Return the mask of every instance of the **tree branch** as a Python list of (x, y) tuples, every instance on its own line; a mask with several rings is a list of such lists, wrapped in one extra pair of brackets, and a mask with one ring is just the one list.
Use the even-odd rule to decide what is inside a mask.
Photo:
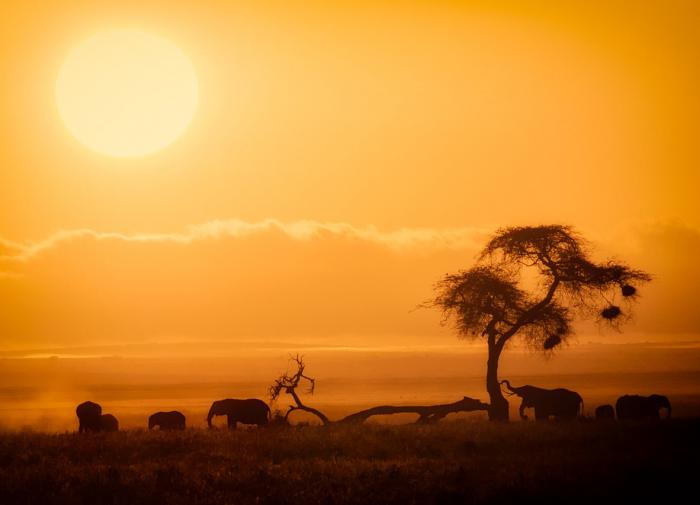
[(509, 330), (502, 334), (496, 345), (501, 351), (508, 340), (514, 335), (525, 325), (533, 321), (537, 314), (545, 308), (552, 302), (555, 293), (560, 283), (559, 277), (553, 274), (554, 276), (553, 280), (544, 298), (525, 311), (516, 321)]
[(307, 380), (310, 384), (308, 392), (313, 395), (315, 388), (315, 379), (304, 374), (305, 364), (303, 360), (303, 356), (297, 355), (293, 356), (289, 359), (295, 364), (297, 369), (295, 373), (286, 372), (274, 381), (273, 385), (269, 389), (271, 398), (273, 401), (278, 398), (282, 391), (292, 396), (296, 405), (291, 405), (284, 417), (286, 421), (293, 410), (302, 410), (308, 412), (317, 416), (325, 426), (331, 423), (327, 416), (317, 409), (304, 405), (296, 391), (302, 379)]
[(291, 389), (287, 392), (294, 398), (296, 405), (290, 406), (284, 418), (286, 422), (292, 411), (296, 410), (300, 410), (308, 412), (317, 416), (325, 426), (331, 424), (331, 422), (325, 414), (318, 410), (314, 408), (304, 405), (294, 389)]

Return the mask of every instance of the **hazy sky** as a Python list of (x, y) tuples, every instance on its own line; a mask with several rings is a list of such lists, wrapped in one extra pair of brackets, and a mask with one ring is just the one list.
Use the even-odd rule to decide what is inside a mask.
[[(614, 256), (651, 271), (657, 278), (643, 292), (636, 319), (624, 336), (586, 324), (578, 329), (584, 339), (688, 340), (700, 335), (700, 267), (700, 143), (700, 4), (696, 2), (433, 2), (288, 2), (126, 1), (110, 2), (4, 2), (0, 25), (0, 350), (166, 341), (316, 341), (370, 345), (455, 341), (436, 314), (413, 308), (430, 296), (432, 284), (444, 273), (469, 266), (485, 236), (501, 225), (559, 222), (575, 225), (592, 240), (602, 257)], [(67, 132), (53, 98), (58, 70), (71, 48), (96, 32), (130, 26), (167, 38), (189, 57), (199, 78), (199, 107), (186, 134), (164, 150), (142, 158), (113, 158), (87, 150)]]

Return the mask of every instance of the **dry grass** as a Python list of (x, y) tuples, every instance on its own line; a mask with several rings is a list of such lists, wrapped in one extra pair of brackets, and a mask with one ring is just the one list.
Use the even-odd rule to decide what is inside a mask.
[(310, 505), (315, 503), (344, 504), (399, 503), (403, 504), (532, 502), (589, 503), (624, 495), (627, 501), (638, 495), (648, 501), (653, 495), (666, 496), (666, 486), (690, 488), (698, 460), (700, 420), (676, 420), (669, 422), (629, 424), (617, 423), (516, 423), (501, 426), (479, 421), (453, 421), (431, 426), (307, 426), (231, 432), (192, 429), (179, 433), (134, 431), (82, 436), (70, 433), (55, 435), (28, 432), (0, 434), (0, 503), (33, 503), (45, 505), (54, 503), (127, 504), (152, 503), (183, 504), (257, 503)]

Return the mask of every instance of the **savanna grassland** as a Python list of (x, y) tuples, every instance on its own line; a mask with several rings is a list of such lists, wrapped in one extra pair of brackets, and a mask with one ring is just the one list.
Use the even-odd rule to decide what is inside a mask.
[(615, 498), (621, 503), (648, 502), (656, 498), (665, 499), (680, 492), (695, 492), (700, 444), (700, 419), (677, 419), (668, 421), (635, 423), (601, 422), (495, 424), (479, 420), (450, 420), (433, 425), (294, 426), (232, 431), (192, 429), (177, 433), (136, 430), (88, 435), (17, 432), (0, 434), (0, 502), (4, 504), (27, 503), (47, 505), (68, 503), (113, 504), (163, 503), (172, 504), (360, 504), (383, 503), (420, 504), (449, 503), (606, 503)]

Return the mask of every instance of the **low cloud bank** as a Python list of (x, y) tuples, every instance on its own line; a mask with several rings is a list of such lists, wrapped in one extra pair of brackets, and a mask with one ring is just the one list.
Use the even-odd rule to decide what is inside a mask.
[[(387, 231), (341, 223), (302, 221), (287, 223), (272, 219), (252, 223), (234, 219), (213, 221), (189, 227), (180, 233), (127, 234), (81, 229), (61, 231), (35, 243), (20, 243), (0, 238), (0, 351), (47, 347), (131, 344), (148, 341), (269, 341), (361, 345), (416, 343), (441, 345), (456, 342), (449, 329), (440, 326), (439, 313), (414, 308), (430, 297), (434, 283), (445, 273), (469, 267), (488, 234), (484, 229), (466, 227), (450, 229), (410, 228)], [(613, 256), (652, 273), (655, 280), (644, 288), (632, 322), (622, 335), (590, 324), (578, 325), (579, 336), (620, 343), (631, 333), (641, 336), (636, 340), (673, 340), (700, 335), (700, 311), (696, 309), (700, 293), (700, 231), (682, 225), (665, 223), (630, 226), (594, 242), (597, 257)]]

